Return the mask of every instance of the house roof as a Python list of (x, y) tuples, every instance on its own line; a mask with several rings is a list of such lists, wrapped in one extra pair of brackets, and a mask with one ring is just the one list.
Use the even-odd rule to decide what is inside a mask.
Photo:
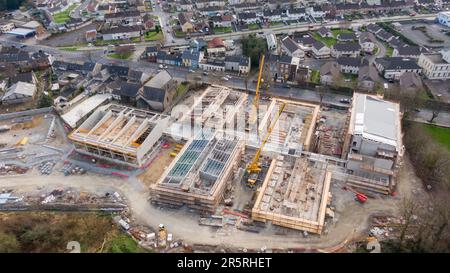
[(323, 36), (328, 34), (329, 32), (330, 34), (330, 30), (327, 28), (323, 26), (324, 27), (319, 28), (316, 32), (320, 35)]
[(410, 72), (405, 72), (400, 76), (399, 81), (400, 86), (401, 90), (413, 89), (418, 90), (422, 90), (423, 88), (423, 86), (421, 78), (416, 73)]
[(346, 57), (342, 56), (344, 57), (340, 57), (336, 60), (338, 64), (342, 66), (346, 66), (359, 67), (363, 65), (363, 58), (361, 57)]
[(245, 12), (243, 13), (239, 13), (238, 16), (239, 19), (244, 19), (242, 20), (248, 19), (252, 19), (257, 18), (257, 16), (255, 12)]
[(316, 48), (314, 49), (319, 50), (325, 47), (326, 47), (326, 45), (320, 41), (316, 41), (312, 44), (313, 48)]
[(189, 22), (190, 24), (190, 19), (186, 13), (179, 13), (178, 15), (178, 19), (181, 25), (183, 25)]
[(362, 47), (358, 44), (360, 43), (338, 43), (334, 45), (333, 46), (334, 50), (339, 51), (346, 52), (350, 51), (354, 52), (355, 51), (359, 51), (361, 48)]
[(281, 40), (282, 45), (290, 52), (288, 53), (292, 53), (299, 49), (299, 47), (297, 43), (289, 37), (287, 36)]
[(376, 82), (378, 79), (378, 72), (374, 66), (365, 65), (361, 67), (360, 68), (358, 74), (358, 82), (365, 81), (369, 81)]
[(26, 96), (32, 97), (36, 91), (36, 86), (33, 84), (19, 81), (11, 86), (8, 90), (3, 97), (4, 98), (5, 98), (13, 94), (18, 94)]
[(103, 30), (102, 29), (102, 34), (108, 34), (125, 33), (141, 31), (143, 27), (136, 25), (132, 26), (120, 26)]
[(347, 41), (356, 40), (357, 38), (356, 34), (354, 33), (341, 33), (337, 35), (337, 39), (340, 40)]
[(382, 29), (382, 30), (376, 33), (377, 37), (379, 37), (379, 38), (387, 41), (388, 40), (392, 38), (394, 38), (394, 36), (390, 33), (389, 33), (386, 31)]
[(294, 40), (298, 43), (305, 45), (312, 45), (316, 40), (310, 36), (308, 35), (302, 35), (298, 36), (294, 35)]
[(170, 74), (167, 70), (162, 70), (157, 74), (149, 81), (145, 84), (145, 87), (157, 88), (159, 89), (164, 88), (164, 86), (172, 80), (172, 76)]
[(415, 60), (407, 58), (399, 57), (387, 57), (383, 58), (379, 58), (375, 59), (375, 62), (378, 63), (383, 66), (385, 70), (394, 70), (403, 69), (401, 70), (408, 69), (421, 69), (418, 65)]
[(126, 17), (124, 18), (132, 17), (136, 17), (140, 16), (140, 12), (137, 10), (132, 10), (130, 11), (122, 11), (114, 13), (111, 13), (105, 14), (104, 18), (106, 19), (119, 18)]
[(422, 51), (420, 47), (418, 46), (404, 46), (406, 47), (401, 47), (397, 48), (398, 54), (400, 56), (418, 56), (420, 55)]
[(332, 75), (333, 77), (341, 75), (340, 74), (339, 67), (336, 61), (329, 61), (322, 65), (320, 69), (320, 75)]
[(184, 50), (181, 56), (182, 59), (187, 59), (192, 60), (199, 61), (200, 57), (200, 52), (199, 52), (195, 50), (189, 49), (185, 49), (187, 50)]
[(217, 37), (218, 38), (213, 38), (212, 40), (208, 42), (207, 47), (210, 48), (224, 47), (225, 46), (223, 41), (222, 39)]
[(34, 83), (33, 82), (33, 73), (31, 72), (25, 72), (23, 73), (19, 73), (11, 77), (10, 76), (9, 82), (10, 80), (10, 84), (14, 84), (18, 82)]
[(177, 62), (181, 61), (181, 53), (168, 54), (167, 52), (163, 51), (158, 51), (156, 59), (157, 58), (158, 60), (162, 60), (175, 61)]
[(136, 97), (138, 92), (141, 87), (141, 85), (136, 83), (124, 82), (126, 83), (123, 83), (118, 91), (120, 91), (116, 94), (123, 96), (130, 97)]

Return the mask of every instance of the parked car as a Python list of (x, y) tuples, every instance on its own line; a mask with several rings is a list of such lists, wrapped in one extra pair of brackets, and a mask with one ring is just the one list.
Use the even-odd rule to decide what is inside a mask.
[(340, 99), (340, 103), (342, 103), (349, 104), (351, 100), (346, 98), (342, 98), (344, 99)]
[(209, 73), (205, 71), (204, 70), (203, 75), (208, 76)]
[(225, 77), (222, 77), (223, 80), (228, 81), (229, 79), (228, 78), (224, 76)]

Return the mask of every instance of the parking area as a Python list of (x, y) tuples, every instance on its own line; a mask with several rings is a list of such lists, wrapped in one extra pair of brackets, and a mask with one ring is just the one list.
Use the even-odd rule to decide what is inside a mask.
[(403, 34), (407, 38), (413, 41), (419, 45), (429, 47), (446, 47), (450, 46), (450, 36), (445, 34), (450, 31), (449, 29), (439, 24), (432, 22), (427, 23), (411, 21), (406, 22), (401, 22), (399, 28), (399, 32)]

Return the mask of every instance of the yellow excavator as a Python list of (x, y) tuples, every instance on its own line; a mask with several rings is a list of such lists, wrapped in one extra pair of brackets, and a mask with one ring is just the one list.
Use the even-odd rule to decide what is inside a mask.
[[(254, 157), (251, 163), (247, 165), (246, 169), (248, 176), (247, 182), (247, 186), (254, 189), (256, 187), (256, 183), (258, 179), (261, 168), (259, 161), (262, 151), (270, 136), (279, 118), (284, 110), (286, 103), (283, 103), (280, 108), (268, 131)], [(253, 104), (255, 105), (257, 112), (257, 116), (259, 111), (259, 91), (263, 73), (264, 67), (265, 55), (261, 55), (260, 64), (258, 77)], [(259, 135), (259, 128), (257, 128), (258, 133)]]

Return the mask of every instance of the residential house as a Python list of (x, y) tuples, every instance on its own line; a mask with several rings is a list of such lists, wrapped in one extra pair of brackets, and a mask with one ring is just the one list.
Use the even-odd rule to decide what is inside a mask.
[(411, 72), (405, 72), (400, 76), (399, 80), (400, 92), (408, 93), (412, 93), (421, 92), (424, 90), (424, 87), (420, 76), (415, 73)]
[(135, 106), (136, 104), (137, 97), (142, 87), (142, 85), (138, 83), (137, 83), (124, 82), (120, 84), (120, 88), (117, 89), (113, 91), (113, 98), (118, 100), (123, 103), (128, 104)]
[(289, 20), (298, 20), (306, 18), (306, 10), (305, 8), (293, 7), (286, 10), (286, 14)]
[(319, 28), (316, 32), (317, 33), (323, 38), (332, 38), (334, 37), (332, 33), (329, 29), (325, 27), (323, 27)]
[(435, 80), (443, 80), (450, 79), (450, 50), (443, 51), (436, 53), (422, 53), (419, 58), (418, 65), (423, 69), (423, 73), (428, 79)]
[(231, 27), (234, 20), (233, 15), (221, 15), (219, 16), (214, 16), (209, 19), (212, 21), (214, 27)]
[(320, 69), (320, 80), (321, 84), (326, 85), (333, 85), (340, 78), (340, 74), (339, 65), (334, 61), (329, 61), (322, 65)]
[(202, 61), (204, 54), (204, 52), (202, 51), (198, 51), (191, 49), (188, 49), (184, 50), (181, 56), (182, 64), (184, 66), (195, 69), (199, 67), (199, 63)]
[(254, 24), (259, 22), (259, 18), (256, 14), (255, 12), (243, 12), (238, 14), (238, 20), (247, 24)]
[(359, 44), (360, 43), (356, 43), (352, 42), (354, 43), (338, 43), (333, 45), (331, 51), (331, 56), (335, 57), (336, 58), (343, 56), (356, 57), (360, 55), (361, 47)]
[(352, 42), (357, 40), (358, 39), (355, 33), (347, 33), (343, 32), (345, 33), (339, 33), (337, 36), (337, 41), (342, 42)]
[(281, 39), (281, 47), (283, 50), (287, 55), (300, 58), (301, 60), (304, 59), (305, 55), (305, 52), (301, 49), (297, 43), (288, 36), (287, 36)]
[(200, 39), (195, 39), (190, 42), (190, 48), (191, 48), (197, 51), (202, 51), (207, 47), (207, 43), (202, 39), (198, 38)]
[(321, 18), (325, 17), (326, 13), (322, 8), (318, 6), (313, 6), (315, 7), (310, 7), (306, 8), (306, 13), (310, 16), (314, 17), (315, 18)]
[(1, 101), (3, 105), (9, 105), (23, 103), (33, 101), (34, 98), (36, 93), (37, 89), (35, 84), (22, 82), (19, 81), (7, 89), (5, 94), (2, 96)]
[(225, 45), (222, 39), (220, 38), (213, 38), (212, 40), (207, 43), (207, 52), (209, 56), (213, 56), (224, 55), (226, 51)]
[(15, 24), (13, 22), (7, 21), (4, 21), (0, 22), (0, 33), (5, 33), (10, 31), (14, 29), (15, 28)]
[(338, 64), (342, 73), (349, 74), (358, 75), (360, 67), (368, 65), (368, 63), (364, 58), (360, 57), (347, 57), (343, 56), (338, 58), (337, 57), (336, 61)]
[(282, 17), (283, 10), (279, 9), (275, 9), (273, 10), (264, 10), (263, 12), (263, 16), (266, 21), (271, 22), (278, 22), (283, 20)]
[(158, 48), (155, 46), (148, 46), (150, 47), (146, 47), (144, 53), (143, 52), (143, 57), (147, 59), (148, 61), (152, 62), (156, 62), (157, 58)]
[(141, 22), (142, 20), (140, 13), (138, 10), (129, 10), (127, 11), (123, 11), (112, 13), (108, 13), (104, 15), (105, 22), (109, 24), (133, 25), (135, 25)]
[(218, 71), (222, 72), (225, 71), (225, 63), (224, 61), (216, 60), (205, 60), (201, 62), (200, 61), (199, 68), (205, 71)]
[(405, 43), (398, 38), (397, 37), (395, 38), (390, 40), (388, 43), (391, 47), (396, 48), (404, 47), (409, 46), (409, 45)]
[(379, 31), (384, 30), (381, 27), (376, 24), (373, 23), (368, 25), (367, 24), (366, 29), (367, 31), (373, 33), (373, 34), (377, 34)]
[(192, 22), (188, 13), (179, 13), (178, 16), (178, 20), (179, 20), (182, 32), (186, 33), (193, 32), (194, 30), (194, 26)]
[(311, 52), (312, 50), (313, 44), (317, 42), (317, 40), (316, 40), (309, 35), (299, 35), (301, 36), (294, 35), (293, 40), (297, 42), (301, 49), (305, 51), (306, 52)]
[(222, 7), (226, 5), (225, 1), (221, 0), (196, 0), (194, 1), (197, 9), (200, 9), (208, 7)]
[(143, 88), (137, 97), (137, 104), (138, 108), (153, 110), (158, 111), (164, 111), (172, 102), (173, 97), (176, 83), (170, 73), (165, 70), (162, 70), (149, 81), (145, 84)]
[(315, 41), (312, 45), (311, 51), (314, 57), (318, 59), (329, 58), (331, 53), (331, 51), (329, 47), (328, 47), (323, 43), (319, 41)]
[(392, 57), (400, 57), (413, 58), (418, 59), (422, 52), (426, 54), (425, 50), (418, 46), (403, 46), (405, 47), (394, 48), (392, 55)]
[(28, 83), (36, 85), (38, 81), (38, 80), (36, 77), (34, 72), (32, 71), (28, 72), (24, 72), (18, 73), (10, 77), (9, 78), (9, 85), (12, 85), (18, 82), (21, 82)]
[(142, 84), (146, 82), (150, 77), (150, 75), (144, 72), (136, 70), (130, 69), (127, 78), (129, 83), (130, 82), (138, 83)]
[(377, 38), (383, 41), (388, 42), (396, 37), (392, 35), (392, 34), (388, 32), (383, 29), (379, 31), (375, 34)]
[(227, 11), (229, 11), (223, 6), (208, 6), (210, 7), (206, 7), (197, 9), (198, 13), (203, 16), (215, 16), (215, 15), (224, 13)]
[(263, 6), (263, 4), (259, 2), (250, 2), (244, 1), (244, 2), (237, 4), (230, 4), (230, 8), (236, 12), (236, 13), (247, 12), (253, 12), (257, 11), (262, 10)]
[(372, 33), (366, 32), (362, 32), (359, 38), (359, 43), (363, 52), (366, 53), (372, 54), (374, 52), (375, 48), (375, 43), (373, 42), (375, 39), (375, 38)]
[(237, 72), (239, 72), (239, 74), (247, 74), (250, 70), (250, 57), (240, 56), (226, 56), (224, 62), (225, 66), (225, 70)]
[(177, 11), (181, 12), (184, 11), (184, 12), (188, 11), (192, 11), (194, 7), (194, 5), (191, 0), (181, 0), (177, 5)]
[(121, 26), (108, 29), (104, 30), (102, 30), (102, 36), (103, 40), (107, 41), (114, 40), (121, 40), (125, 39), (138, 38), (141, 36), (142, 32), (142, 27), (137, 25), (133, 26)]
[(422, 69), (416, 62), (416, 60), (407, 58), (397, 57), (385, 57), (383, 58), (376, 58), (374, 63), (379, 72), (385, 79), (392, 80), (398, 80), (403, 73), (408, 72), (413, 72), (419, 74), (421, 73)]
[(180, 53), (175, 53), (171, 54), (164, 51), (158, 51), (156, 58), (157, 63), (176, 66), (181, 66), (182, 61)]
[(156, 25), (159, 25), (159, 21), (155, 21), (152, 16), (153, 15), (148, 14), (146, 14), (142, 17), (144, 28), (147, 31), (154, 30), (156, 27)]
[(277, 55), (266, 53), (265, 61), (270, 67), (270, 71), (272, 79), (277, 82), (294, 81), (297, 77), (297, 73), (300, 62), (300, 58), (284, 55)]
[(379, 77), (377, 69), (374, 66), (370, 65), (366, 65), (361, 67), (360, 68), (358, 74), (358, 82), (357, 87), (360, 89), (368, 91), (373, 91), (375, 88), (377, 82), (379, 82)]

